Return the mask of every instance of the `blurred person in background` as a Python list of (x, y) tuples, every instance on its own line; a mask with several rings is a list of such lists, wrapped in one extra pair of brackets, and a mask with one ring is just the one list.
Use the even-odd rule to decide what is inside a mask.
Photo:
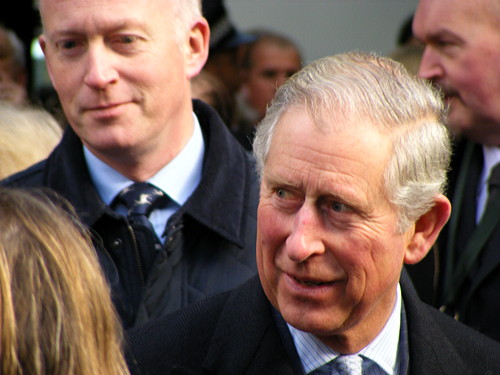
[(60, 141), (62, 137), (62, 130), (59, 124), (51, 114), (42, 108), (27, 105), (21, 106), (14, 105), (9, 102), (0, 102), (0, 180), (10, 175), (20, 171), (46, 158)]
[(14, 31), (0, 24), (0, 100), (10, 102), (18, 105), (28, 103), (28, 92), (27, 88), (28, 82), (28, 76), (25, 58), (25, 47), (20, 38), (16, 35)]
[(232, 105), (232, 100), (226, 87), (218, 77), (211, 73), (203, 69), (200, 73), (191, 80), (191, 94), (193, 98), (199, 99), (210, 105), (210, 106), (216, 110), (224, 123), (229, 125), (233, 121), (234, 115), (234, 109)]
[(218, 77), (226, 87), (230, 95), (235, 95), (241, 85), (242, 79), (239, 69), (241, 56), (248, 44), (254, 41), (255, 37), (246, 33), (242, 32), (234, 25), (226, 8), (223, 0), (202, 0), (202, 11), (209, 24), (211, 32), (208, 58), (203, 69)]
[(237, 120), (238, 132), (243, 133), (246, 140), (245, 147), (250, 150), (255, 127), (265, 114), (267, 106), (275, 95), (276, 91), (285, 81), (302, 67), (302, 58), (298, 46), (288, 37), (279, 33), (268, 30), (255, 30), (248, 33), (255, 36), (256, 40), (245, 49), (240, 63), (242, 78), (242, 83), (237, 98), (238, 107)]

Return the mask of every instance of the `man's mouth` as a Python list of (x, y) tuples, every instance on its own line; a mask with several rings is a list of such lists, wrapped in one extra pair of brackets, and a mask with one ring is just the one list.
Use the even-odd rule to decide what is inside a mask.
[(295, 277), (292, 278), (298, 283), (307, 287), (312, 287), (323, 286), (332, 284), (332, 282), (325, 282), (315, 281), (303, 279), (299, 279)]

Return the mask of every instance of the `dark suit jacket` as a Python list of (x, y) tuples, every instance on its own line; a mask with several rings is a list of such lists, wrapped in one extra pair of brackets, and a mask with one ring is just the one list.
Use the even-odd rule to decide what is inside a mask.
[[(434, 256), (429, 254), (424, 261), (407, 268), (421, 298), (437, 307), (446, 306), (446, 310), (450, 315), (455, 316), (464, 323), (500, 342), (500, 220), (496, 224), (492, 232), (486, 237), (470, 239), (478, 227), (474, 224), (476, 212), (476, 198), (479, 181), (483, 167), (482, 145), (474, 144), (462, 140), (456, 144), (449, 175), (449, 186), (447, 194), (453, 206), (451, 217), (439, 236)], [(459, 259), (461, 255), (475, 247), (479, 248), (479, 254), (473, 264), (467, 269), (465, 281), (459, 283), (453, 282), (451, 286), (456, 296), (450, 300), (446, 295), (444, 285), (447, 276), (446, 263), (452, 259)], [(464, 173), (464, 185), (460, 184), (460, 173)], [(456, 230), (452, 230), (452, 220), (457, 220)], [(484, 239), (483, 246), (478, 243)], [(462, 189), (462, 194), (457, 192)], [(470, 154), (466, 148), (470, 148)], [(432, 274), (437, 282), (433, 280)]]
[(115, 212), (102, 201), (93, 183), (86, 164), (81, 141), (69, 125), (60, 144), (46, 160), (4, 180), (0, 184), (12, 187), (52, 189), (71, 203), (81, 221), (90, 229), (102, 268), (110, 285), (115, 306), (125, 327), (137, 326), (212, 295), (232, 289), (256, 274), (257, 269), (255, 257), (256, 219), (259, 190), (258, 178), (253, 157), (239, 145), (215, 111), (206, 104), (198, 100), (193, 100), (193, 109), (200, 123), (205, 145), (202, 177), (198, 186), (183, 206), (168, 220), (165, 243), (160, 251), (152, 250), (153, 262), (147, 270), (137, 248), (149, 248), (134, 231), (125, 218)]
[[(258, 277), (254, 277), (237, 289), (200, 302), (170, 316), (128, 332), (128, 349), (127, 358), (132, 374), (225, 374), (229, 375), (244, 374), (262, 375), (267, 374), (304, 374), (298, 356), (290, 342), (283, 342), (273, 318), (272, 308), (261, 287)], [(447, 374), (452, 375), (471, 375), (500, 374), (500, 344), (455, 321), (419, 300), (407, 276), (401, 278), (402, 293), (407, 317), (409, 349), (409, 375)]]

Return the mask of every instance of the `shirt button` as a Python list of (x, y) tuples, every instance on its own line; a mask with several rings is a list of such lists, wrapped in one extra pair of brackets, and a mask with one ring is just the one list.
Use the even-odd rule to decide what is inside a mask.
[(113, 250), (120, 250), (122, 247), (122, 243), (123, 243), (121, 238), (116, 238), (112, 241), (111, 245)]

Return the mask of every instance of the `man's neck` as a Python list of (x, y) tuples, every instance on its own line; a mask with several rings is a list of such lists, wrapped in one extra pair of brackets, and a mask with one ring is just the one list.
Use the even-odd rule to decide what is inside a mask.
[(190, 131), (185, 133), (182, 137), (170, 137), (164, 140), (160, 139), (156, 140), (157, 144), (143, 149), (98, 150), (85, 143), (85, 146), (92, 154), (124, 176), (135, 182), (142, 182), (147, 180), (172, 161), (182, 150), (186, 145), (193, 134), (194, 127), (191, 127)]

